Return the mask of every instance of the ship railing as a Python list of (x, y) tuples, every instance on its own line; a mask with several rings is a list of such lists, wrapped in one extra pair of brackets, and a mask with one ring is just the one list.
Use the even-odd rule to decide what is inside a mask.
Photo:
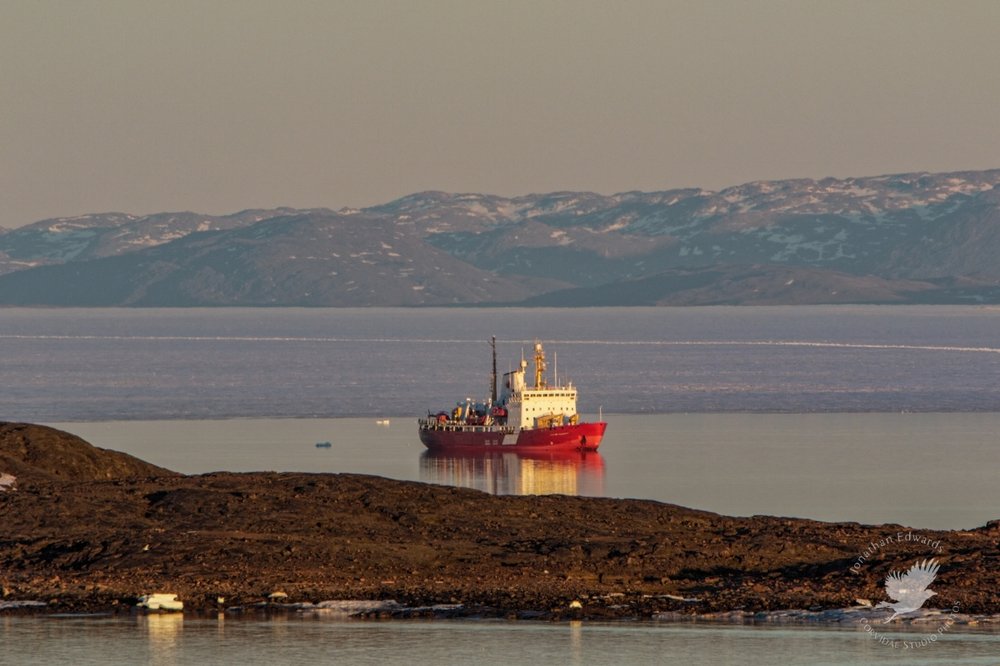
[(477, 425), (473, 426), (459, 422), (451, 421), (440, 421), (435, 418), (418, 418), (418, 428), (426, 430), (453, 431), (474, 432), (495, 432), (507, 434), (512, 434), (515, 430), (514, 426)]

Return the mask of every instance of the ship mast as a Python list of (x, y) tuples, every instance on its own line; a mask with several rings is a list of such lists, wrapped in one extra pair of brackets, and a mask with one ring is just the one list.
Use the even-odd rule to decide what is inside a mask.
[(497, 402), (497, 369), (496, 346), (496, 337), (492, 336), (490, 341), (492, 352), (492, 369), (490, 383), (490, 389), (491, 405), (495, 405)]
[(545, 388), (544, 373), (546, 367), (544, 350), (542, 345), (540, 342), (536, 342), (534, 351), (535, 351), (534, 359), (535, 363), (535, 388)]

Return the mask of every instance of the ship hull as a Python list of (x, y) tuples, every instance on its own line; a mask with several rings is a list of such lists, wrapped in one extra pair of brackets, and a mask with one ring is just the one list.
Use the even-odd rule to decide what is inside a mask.
[(543, 428), (523, 429), (515, 433), (505, 432), (498, 428), (478, 426), (455, 426), (448, 428), (420, 427), (419, 434), (421, 441), (429, 450), (437, 452), (458, 451), (506, 451), (529, 452), (595, 451), (600, 444), (607, 426), (606, 422), (592, 422)]

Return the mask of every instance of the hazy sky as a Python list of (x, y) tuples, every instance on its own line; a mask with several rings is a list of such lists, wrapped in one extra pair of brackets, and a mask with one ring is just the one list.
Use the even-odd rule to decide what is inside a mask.
[(715, 189), (752, 180), (1000, 168), (1000, 0), (777, 1), (337, 0), (0, 0), (0, 226), (13, 227), (48, 217), (108, 211), (143, 213), (184, 210), (221, 214), (252, 207), (363, 207), (425, 189), (512, 195), (568, 189), (607, 193), (695, 186)]

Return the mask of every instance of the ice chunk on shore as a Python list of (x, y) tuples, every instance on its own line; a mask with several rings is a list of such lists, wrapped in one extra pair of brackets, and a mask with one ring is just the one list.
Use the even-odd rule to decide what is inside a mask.
[(328, 600), (315, 603), (307, 602), (284, 603), (264, 602), (247, 607), (234, 607), (228, 610), (235, 611), (256, 608), (279, 609), (289, 611), (322, 613), (326, 615), (350, 617), (372, 613), (386, 613), (402, 617), (426, 614), (451, 614), (464, 608), (463, 604), (441, 604), (426, 606), (409, 606), (403, 605), (394, 600)]
[(363, 613), (376, 612), (389, 612), (401, 610), (403, 606), (394, 600), (386, 600), (382, 601), (374, 600), (327, 600), (315, 604), (315, 609), (335, 613), (342, 613), (351, 615)]
[(138, 601), (137, 607), (146, 608), (152, 610), (183, 610), (183, 602), (176, 599), (177, 594), (159, 593), (154, 593), (141, 596)]
[(16, 609), (21, 608), (40, 607), (47, 606), (47, 602), (26, 600), (18, 601), (20, 600), (6, 601), (0, 600), (0, 610)]

